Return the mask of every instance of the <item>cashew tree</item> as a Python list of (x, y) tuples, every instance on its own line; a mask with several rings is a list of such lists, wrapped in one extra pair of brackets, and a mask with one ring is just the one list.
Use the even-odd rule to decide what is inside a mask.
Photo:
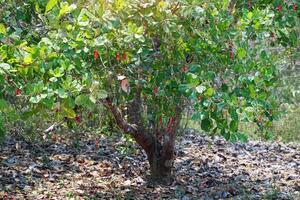
[[(235, 0), (208, 1), (204, 0), (142, 0), (80, 0), (76, 1), (52, 0), (27, 0), (22, 8), (28, 14), (28, 18), (15, 20), (19, 13), (13, 10), (0, 20), (0, 109), (1, 113), (0, 124), (23, 116), (8, 117), (12, 109), (7, 96), (13, 96), (27, 103), (21, 109), (27, 116), (42, 112), (45, 117), (61, 120), (66, 118), (80, 125), (81, 117), (80, 110), (88, 110), (96, 106), (103, 106), (114, 119), (116, 124), (124, 134), (130, 134), (146, 153), (149, 161), (152, 177), (170, 177), (174, 158), (175, 142), (182, 119), (187, 110), (192, 110), (190, 118), (200, 122), (203, 131), (222, 136), (231, 141), (246, 140), (247, 136), (239, 131), (239, 122), (243, 121), (254, 122), (265, 131), (272, 125), (272, 120), (277, 116), (276, 105), (271, 91), (276, 87), (277, 67), (281, 60), (283, 50), (297, 45), (297, 33), (295, 29), (299, 24), (299, 1)], [(5, 131), (2, 125), (0, 130)]]

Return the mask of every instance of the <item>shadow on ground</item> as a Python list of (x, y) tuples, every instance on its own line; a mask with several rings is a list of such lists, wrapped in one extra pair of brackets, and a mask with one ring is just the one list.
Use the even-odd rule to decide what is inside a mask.
[(103, 138), (99, 144), (92, 141), (81, 141), (75, 150), (68, 144), (60, 142), (37, 145), (11, 139), (7, 139), (0, 147), (0, 198), (29, 199), (180, 199), (184, 200), (197, 199), (300, 199), (300, 159), (299, 146), (294, 144), (286, 145), (279, 143), (250, 142), (243, 144), (239, 143), (233, 144), (218, 138), (212, 139), (208, 137), (190, 133), (177, 142), (177, 158), (174, 164), (174, 177), (170, 183), (157, 185), (148, 179), (148, 166), (145, 155), (139, 150), (134, 153), (125, 155), (115, 150), (121, 142), (114, 139)]

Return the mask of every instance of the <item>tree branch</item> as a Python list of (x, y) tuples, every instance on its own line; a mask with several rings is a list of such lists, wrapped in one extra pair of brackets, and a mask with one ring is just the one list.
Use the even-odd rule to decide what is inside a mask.
[(136, 89), (135, 96), (133, 100), (128, 104), (127, 115), (128, 113), (128, 119), (129, 123), (135, 124), (139, 129), (145, 129), (143, 124), (141, 115), (142, 111), (142, 107), (141, 92), (142, 90), (140, 86), (138, 85)]
[(169, 122), (168, 133), (169, 134), (166, 134), (164, 139), (162, 155), (162, 159), (168, 161), (168, 160), (172, 160), (174, 155), (174, 149), (176, 136), (178, 128), (179, 128), (183, 109), (182, 106), (178, 105), (176, 108), (175, 114), (174, 118), (171, 118)]
[[(119, 108), (112, 103), (112, 98), (107, 98), (101, 101), (107, 109), (111, 112), (115, 120), (118, 127), (123, 130), (124, 133), (130, 134), (141, 147), (145, 150), (148, 155), (151, 154), (151, 151), (155, 141), (155, 138), (150, 134), (146, 132), (142, 124), (131, 124), (126, 121), (123, 116), (122, 113)], [(133, 120), (137, 120), (136, 116)]]
[(171, 8), (172, 15), (173, 13), (174, 15), (177, 11), (177, 9), (178, 11), (180, 7), (179, 6), (179, 1), (172, 10)]
[(115, 120), (118, 127), (122, 129), (125, 133), (133, 134), (137, 129), (137, 127), (132, 125), (127, 122), (126, 121), (122, 115), (122, 113), (118, 107), (114, 106), (112, 102), (112, 98), (109, 98), (109, 97), (105, 99), (102, 102), (107, 109), (111, 112), (114, 117)]

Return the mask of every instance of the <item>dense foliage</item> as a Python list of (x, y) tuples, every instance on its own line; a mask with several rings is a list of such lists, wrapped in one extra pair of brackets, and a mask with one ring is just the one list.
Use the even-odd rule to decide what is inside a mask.
[(295, 46), (297, 42), (297, 33), (295, 27), (299, 26), (300, 1), (247, 1), (243, 0), (231, 1), (227, 0), (219, 1), (192, 0), (168, 1), (109, 0), (69, 1), (49, 0), (1, 1), (0, 15), (0, 91), (0, 132), (4, 132), (4, 124), (10, 121), (24, 119), (41, 112), (44, 117), (70, 123), (80, 124), (83, 116), (88, 117), (98, 106), (103, 106), (111, 112), (120, 128), (127, 132), (137, 128), (139, 132), (144, 132), (159, 139), (166, 135), (173, 136), (177, 130), (186, 107), (193, 110), (192, 120), (201, 121), (201, 127), (204, 131), (222, 135), (228, 140), (246, 140), (246, 135), (239, 132), (239, 121), (254, 121), (263, 130), (267, 131), (277, 114), (275, 101), (270, 92), (275, 87), (278, 73), (277, 66), (280, 56), (277, 49)]

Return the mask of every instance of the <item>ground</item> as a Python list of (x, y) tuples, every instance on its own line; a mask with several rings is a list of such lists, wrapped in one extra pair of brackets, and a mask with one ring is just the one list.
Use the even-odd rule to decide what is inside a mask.
[(183, 200), (198, 199), (212, 200), (213, 199), (300, 199), (300, 146), (296, 144), (285, 144), (277, 142), (266, 142), (250, 141), (246, 143), (237, 143), (233, 144), (220, 138), (212, 138), (190, 132), (178, 140), (176, 152), (177, 156), (174, 166), (174, 179), (168, 184), (154, 184), (149, 177), (149, 167), (144, 154), (139, 148), (132, 146), (132, 151), (125, 153), (119, 150), (124, 142), (117, 137), (110, 139), (102, 136), (100, 141), (88, 139), (78, 142), (76, 148), (61, 138), (44, 144), (34, 144), (11, 138), (7, 138), (0, 147), (0, 199), (115, 199), (179, 199)]

